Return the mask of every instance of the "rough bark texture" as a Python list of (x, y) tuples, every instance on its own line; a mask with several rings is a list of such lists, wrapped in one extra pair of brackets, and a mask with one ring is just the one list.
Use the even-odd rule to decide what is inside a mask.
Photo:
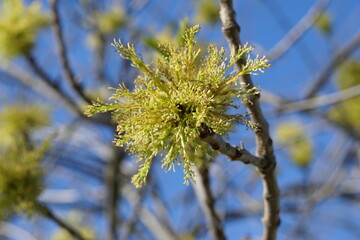
[(217, 134), (216, 134), (204, 124), (203, 124), (201, 129), (200, 136), (201, 139), (206, 142), (215, 150), (216, 150), (225, 155), (228, 156), (229, 160), (234, 161), (241, 161), (246, 164), (251, 164), (258, 167), (262, 167), (266, 164), (267, 164), (266, 160), (253, 155), (246, 150), (243, 146), (237, 147), (239, 146), (232, 146), (227, 142), (223, 139), (223, 137)]
[[(276, 239), (277, 228), (278, 228), (280, 222), (279, 213), (279, 191), (275, 174), (276, 160), (273, 151), (273, 143), (269, 133), (269, 125), (263, 115), (259, 102), (260, 95), (254, 95), (250, 97), (249, 101), (244, 102), (244, 104), (251, 116), (253, 122), (259, 126), (255, 133), (257, 149), (256, 154), (259, 157), (265, 159), (266, 163), (261, 167), (256, 167), (262, 179), (264, 187), (263, 193), (264, 199), (264, 209), (263, 222), (264, 228), (263, 235), (263, 239), (270, 240)], [(220, 0), (220, 15), (222, 23), (222, 30), (232, 51), (237, 51), (241, 43), (239, 36), (240, 28), (235, 19), (235, 12), (233, 8), (233, 2), (230, 0)], [(253, 85), (250, 75), (245, 75), (241, 80), (244, 84), (250, 88), (254, 86)], [(236, 64), (236, 68), (240, 71), (245, 60), (239, 60)]]

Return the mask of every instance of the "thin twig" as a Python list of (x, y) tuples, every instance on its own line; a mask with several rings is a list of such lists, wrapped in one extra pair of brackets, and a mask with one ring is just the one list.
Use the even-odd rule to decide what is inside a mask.
[(95, 12), (99, 11), (99, 7), (97, 5), (96, 7), (96, 2), (86, 1), (81, 1), (83, 6), (86, 11), (86, 15), (89, 17), (85, 19), (87, 25), (89, 25), (92, 30), (94, 35), (98, 38), (100, 42), (99, 45), (94, 48), (95, 56), (95, 61), (94, 72), (97, 79), (95, 80), (97, 80), (104, 83), (106, 81), (104, 65), (106, 50), (105, 52), (106, 48), (107, 36), (101, 32), (98, 25), (94, 22), (94, 18), (93, 17)]
[(51, 0), (51, 8), (53, 19), (53, 23), (55, 34), (55, 35), (59, 50), (60, 60), (62, 67), (63, 67), (65, 76), (71, 88), (86, 102), (90, 104), (91, 104), (91, 100), (85, 93), (83, 88), (80, 84), (78, 79), (76, 78), (74, 73), (70, 66), (69, 60), (67, 54), (67, 49), (65, 43), (61, 24), (59, 12), (58, 8), (59, 0)]
[(124, 157), (124, 150), (117, 148), (114, 151), (115, 155), (113, 159), (111, 159), (107, 168), (107, 174), (106, 178), (108, 191), (108, 201), (106, 207), (109, 219), (109, 239), (114, 240), (118, 239), (117, 227), (119, 223), (118, 212), (119, 187), (120, 183), (120, 176), (122, 176), (120, 173), (120, 164)]
[[(68, 99), (67, 95), (65, 94), (50, 81), (41, 78), (41, 80), (36, 76), (32, 73), (26, 70), (14, 65), (7, 66), (4, 64), (0, 63), (0, 70), (2, 71), (23, 85), (27, 86), (41, 96), (45, 96), (47, 98), (55, 100), (64, 102), (68, 107), (71, 110), (78, 115), (82, 115), (81, 111), (72, 101)], [(32, 63), (29, 62), (31, 67), (34, 68), (34, 66), (31, 66)], [(37, 70), (33, 69), (35, 72)]]
[(135, 231), (136, 223), (138, 220), (141, 210), (143, 207), (143, 202), (142, 202), (144, 195), (145, 191), (144, 190), (140, 190), (138, 193), (138, 197), (136, 199), (135, 197), (135, 202), (131, 202), (133, 206), (133, 210), (130, 216), (126, 222), (124, 222), (123, 227), (121, 233), (121, 238), (119, 239), (130, 239), (130, 237), (133, 233)]
[[(280, 5), (281, 4), (276, 3), (276, 1), (261, 1), (261, 3), (265, 5), (274, 18), (278, 23), (278, 24), (284, 31), (288, 31), (288, 29), (291, 29), (291, 19), (288, 18), (286, 14), (282, 9)], [(311, 51), (308, 45), (304, 40), (302, 43), (298, 45), (295, 49), (303, 60), (304, 63), (309, 70), (313, 69), (313, 67), (317, 65), (315, 59), (314, 55)], [(276, 58), (271, 58), (272, 63), (279, 59), (280, 56)], [(275, 49), (270, 50), (271, 51)]]
[(335, 53), (330, 60), (321, 71), (318, 72), (318, 73), (312, 81), (310, 86), (305, 94), (305, 98), (309, 98), (314, 97), (319, 89), (325, 84), (329, 77), (333, 72), (336, 68), (338, 66), (347, 59), (350, 54), (358, 47), (360, 46), (360, 30), (358, 30), (354, 37), (344, 46)]
[(98, 46), (95, 50), (95, 71), (97, 78), (98, 81), (102, 82), (106, 82), (105, 71), (104, 66), (106, 51), (105, 45), (107, 44), (106, 38), (103, 34), (99, 33), (97, 33), (100, 40), (99, 47)]
[(44, 70), (38, 63), (31, 53), (24, 56), (32, 70), (42, 79), (45, 84), (60, 95), (65, 103), (72, 108), (76, 110), (76, 111), (79, 115), (83, 115), (82, 111), (80, 106), (77, 105), (75, 101), (72, 100), (70, 96), (63, 91), (62, 91), (60, 87)]
[(0, 71), (2, 71), (17, 81), (21, 84), (31, 89), (40, 96), (50, 99), (56, 102), (63, 102), (68, 109), (78, 117), (84, 120), (90, 121), (107, 125), (112, 125), (110, 114), (104, 114), (90, 118), (85, 116), (82, 108), (79, 104), (72, 100), (70, 96), (64, 91), (61, 88), (44, 70), (37, 62), (35, 58), (30, 54), (25, 56), (25, 59), (29, 65), (31, 69), (36, 75), (31, 72), (17, 66), (13, 64), (9, 65), (4, 64), (0, 62)]
[[(360, 139), (360, 134), (351, 127), (347, 125), (332, 119), (326, 114), (322, 113), (318, 111), (314, 108), (310, 108), (306, 109), (306, 100), (299, 102), (294, 102), (290, 99), (286, 99), (273, 93), (263, 91), (261, 100), (267, 103), (274, 105), (277, 110), (277, 115), (283, 114), (287, 112), (282, 110), (283, 106), (286, 106), (294, 104), (293, 107), (299, 104), (300, 109), (295, 109), (293, 110), (288, 107), (285, 107), (290, 110), (288, 112), (292, 112), (299, 111), (302, 113), (310, 114), (323, 119), (335, 127), (339, 129), (345, 133), (349, 136), (359, 141)], [(342, 93), (341, 97), (336, 95), (336, 93), (333, 94), (334, 100), (329, 100), (331, 104), (339, 102), (348, 99), (346, 95), (345, 97)], [(331, 94), (325, 96), (321, 96), (318, 98), (314, 98), (317, 103), (319, 107), (322, 103), (326, 104), (325, 99), (330, 99)], [(350, 93), (355, 95), (356, 88), (354, 89), (351, 88), (351, 92)], [(316, 105), (312, 107), (317, 107)], [(324, 102), (320, 102), (323, 101), (324, 99)], [(308, 111), (301, 111), (306, 110)], [(355, 96), (350, 96), (353, 97)]]
[(207, 165), (200, 167), (193, 167), (192, 169), (196, 172), (195, 177), (195, 183), (193, 184), (194, 190), (200, 205), (205, 216), (212, 236), (212, 239), (217, 240), (225, 240), (226, 238), (225, 234), (220, 218), (217, 213), (215, 207), (215, 201), (211, 191), (209, 174)]
[(300, 111), (316, 109), (317, 107), (335, 104), (355, 97), (360, 96), (360, 84), (344, 90), (329, 94), (311, 98), (299, 101), (291, 102), (288, 103), (282, 106), (280, 112), (283, 113), (296, 112)]
[[(254, 95), (249, 98), (250, 102), (245, 101), (244, 104), (251, 116), (252, 121), (259, 126), (255, 133), (257, 151), (256, 155), (261, 158), (265, 159), (266, 163), (264, 167), (256, 167), (262, 179), (264, 187), (263, 193), (264, 201), (264, 208), (263, 223), (264, 227), (263, 236), (263, 240), (272, 240), (276, 239), (277, 229), (280, 223), (279, 212), (279, 191), (275, 174), (276, 160), (273, 151), (273, 145), (272, 140), (269, 134), (269, 126), (263, 115), (259, 102), (259, 95)], [(220, 0), (220, 15), (222, 23), (222, 30), (227, 40), (230, 47), (233, 51), (237, 51), (241, 45), (240, 37), (239, 36), (240, 28), (235, 19), (235, 12), (233, 8), (233, 2), (230, 0)], [(252, 89), (253, 85), (250, 75), (244, 75), (241, 79), (245, 86)], [(240, 72), (245, 60), (241, 59), (236, 64), (236, 69)]]
[(151, 193), (150, 194), (152, 198), (153, 204), (153, 209), (159, 219), (159, 221), (163, 223), (164, 225), (168, 225), (170, 229), (171, 228), (172, 222), (169, 210), (171, 209), (165, 201), (165, 200), (161, 194), (162, 189), (160, 187), (158, 182), (156, 182), (154, 178), (150, 178), (149, 180), (151, 181), (152, 186), (150, 189)]
[(304, 34), (313, 24), (316, 19), (321, 13), (329, 3), (330, 0), (318, 0), (309, 10), (306, 14), (280, 41), (268, 52), (267, 56), (273, 61), (279, 58), (285, 54)]
[(305, 200), (301, 205), (301, 211), (297, 223), (291, 233), (286, 235), (288, 235), (290, 239), (295, 239), (297, 234), (302, 233), (306, 226), (308, 219), (311, 215), (311, 211), (318, 203), (323, 201), (334, 195), (338, 195), (338, 191), (342, 182), (346, 177), (347, 173), (342, 169), (344, 160), (348, 156), (347, 154), (351, 143), (345, 136), (341, 137), (338, 133), (329, 144), (326, 149), (321, 160), (327, 163), (321, 165), (325, 167), (321, 171), (322, 174), (314, 173), (315, 177), (323, 176), (323, 179), (317, 179), (314, 181), (321, 181), (320, 185), (317, 186), (315, 191), (309, 192)]
[(255, 156), (250, 153), (242, 146), (238, 147), (239, 146), (232, 146), (227, 142), (223, 139), (223, 137), (215, 133), (204, 124), (202, 124), (201, 127), (200, 138), (204, 141), (208, 143), (214, 150), (216, 150), (225, 155), (232, 161), (240, 161), (246, 164), (251, 164), (258, 167), (263, 167), (267, 164), (265, 160), (262, 158)]
[(67, 223), (62, 220), (55, 215), (49, 208), (42, 204), (38, 202), (36, 207), (37, 207), (40, 212), (43, 216), (48, 218), (53, 221), (65, 230), (74, 238), (78, 240), (85, 240), (85, 238), (75, 229)]
[[(155, 215), (142, 204), (141, 206), (142, 206), (139, 212), (138, 218), (147, 229), (152, 233), (155, 238), (155, 239), (162, 240), (175, 240), (177, 239), (174, 233), (167, 226), (161, 223)], [(121, 192), (122, 190), (122, 195), (129, 203), (129, 204), (133, 205), (141, 200), (139, 199), (141, 196), (138, 192), (134, 191), (133, 186), (128, 184), (122, 187)]]

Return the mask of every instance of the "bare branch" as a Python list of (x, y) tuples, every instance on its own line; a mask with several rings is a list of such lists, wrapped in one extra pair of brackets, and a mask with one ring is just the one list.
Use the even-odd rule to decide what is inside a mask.
[(346, 100), (360, 95), (360, 84), (344, 90), (329, 94), (307, 99), (300, 101), (294, 102), (290, 102), (286, 104), (281, 107), (281, 112), (287, 112), (285, 113), (294, 112), (314, 109), (321, 106), (329, 105), (341, 102)]
[(70, 96), (60, 89), (60, 86), (57, 84), (55, 82), (44, 70), (37, 62), (35, 58), (30, 54), (28, 54), (24, 56), (33, 71), (40, 77), (46, 85), (59, 94), (62, 98), (67, 104), (69, 107), (70, 105), (72, 109), (73, 107), (79, 115), (83, 115), (81, 108), (81, 107), (76, 104), (76, 102), (72, 100)]
[(114, 151), (114, 158), (109, 160), (106, 170), (106, 176), (107, 192), (108, 196), (107, 201), (105, 208), (106, 208), (109, 220), (109, 225), (108, 234), (110, 240), (114, 240), (118, 239), (118, 235), (117, 228), (119, 223), (118, 212), (119, 187), (121, 179), (120, 168), (120, 163), (124, 158), (125, 154), (123, 149), (117, 148)]
[(251, 164), (258, 167), (264, 167), (266, 163), (266, 161), (262, 158), (255, 156), (250, 153), (243, 147), (232, 146), (228, 143), (219, 135), (210, 130), (205, 124), (202, 124), (202, 128), (200, 134), (200, 138), (204, 141), (208, 143), (214, 150), (216, 150), (225, 155), (228, 156), (229, 160), (234, 161), (240, 161), (246, 164)]
[(193, 184), (194, 190), (200, 205), (205, 216), (208, 224), (209, 229), (214, 240), (225, 240), (226, 238), (221, 221), (216, 211), (215, 206), (215, 201), (211, 191), (210, 184), (209, 174), (207, 166), (201, 167), (195, 167), (191, 168), (195, 171), (195, 183)]
[[(292, 26), (291, 20), (287, 15), (283, 9), (282, 9), (280, 4), (275, 1), (261, 1), (261, 2), (268, 10), (272, 15), (274, 19), (278, 22), (278, 25), (286, 32), (293, 27)], [(309, 45), (304, 41), (295, 48), (295, 49), (299, 54), (303, 61), (303, 62), (309, 70), (311, 70), (316, 66), (315, 62), (316, 63), (314, 55), (309, 46)], [(273, 63), (280, 58), (272, 59), (272, 63)]]
[(358, 30), (358, 31), (352, 39), (344, 46), (335, 53), (330, 60), (321, 71), (319, 71), (317, 75), (315, 77), (311, 82), (311, 84), (305, 95), (306, 98), (310, 98), (315, 96), (317, 91), (324, 85), (329, 77), (333, 72), (336, 68), (338, 66), (344, 61), (345, 61), (350, 54), (358, 47), (360, 46), (360, 30)]
[(153, 201), (153, 209), (156, 213), (156, 214), (159, 219), (159, 221), (166, 225), (169, 225), (169, 229), (171, 226), (172, 220), (169, 212), (171, 209), (168, 205), (163, 197), (162, 198), (161, 192), (161, 188), (157, 182), (153, 178), (149, 178), (149, 182), (151, 181), (152, 186), (150, 190)]
[[(306, 100), (299, 102), (292, 102), (292, 100), (283, 98), (279, 96), (272, 93), (263, 91), (262, 94), (262, 101), (266, 102), (273, 105), (278, 109), (277, 114), (288, 113), (282, 110), (283, 106), (288, 106), (293, 104), (295, 105), (299, 104), (299, 108), (298, 111), (307, 110), (309, 111), (303, 111), (303, 113), (311, 114), (324, 120), (341, 130), (349, 136), (357, 140), (360, 140), (360, 135), (355, 131), (351, 127), (336, 121), (332, 119), (326, 114), (320, 112), (313, 108), (306, 109), (306, 104), (312, 104), (316, 105), (317, 104), (322, 105), (321, 102), (325, 105), (328, 103), (327, 100), (332, 104), (338, 102), (348, 99), (348, 97), (344, 94), (340, 94), (343, 92), (339, 92), (339, 96), (336, 95), (336, 93), (325, 96), (322, 96), (318, 98), (314, 98), (316, 104), (314, 103), (306, 102)], [(357, 91), (358, 91), (356, 86), (352, 88), (349, 88), (350, 92), (348, 92), (353, 98)], [(289, 107), (285, 107), (290, 110), (287, 112), (294, 112)], [(330, 98), (334, 97), (334, 99)]]
[(8, 65), (0, 62), (0, 71), (2, 71), (17, 81), (21, 84), (28, 87), (34, 91), (38, 95), (54, 101), (58, 103), (59, 101), (64, 103), (66, 107), (78, 117), (84, 120), (89, 121), (100, 123), (107, 125), (111, 125), (110, 114), (105, 114), (89, 118), (84, 115), (82, 107), (77, 103), (71, 99), (71, 98), (66, 92), (62, 90), (60, 86), (51, 78), (37, 62), (35, 58), (31, 54), (25, 55), (25, 59), (29, 65), (32, 70), (37, 76), (30, 72), (13, 64)]
[[(55, 85), (50, 79), (45, 78), (40, 81), (34, 74), (14, 65), (8, 66), (0, 63), (0, 69), (13, 78), (22, 84), (32, 89), (41, 96), (45, 96), (46, 98), (51, 99), (58, 101), (59, 100), (63, 102), (67, 105), (70, 110), (79, 115), (83, 113), (76, 104), (68, 98), (68, 96), (59, 89)], [(36, 73), (37, 71), (32, 64), (35, 62), (29, 61), (30, 65)]]
[(328, 4), (329, 4), (330, 0), (318, 0), (309, 10), (306, 14), (280, 41), (268, 52), (267, 56), (273, 61), (279, 58), (285, 54), (303, 35), (313, 24), (315, 19), (318, 17)]
[(37, 207), (41, 214), (45, 217), (52, 220), (61, 227), (65, 230), (74, 238), (78, 240), (85, 240), (85, 238), (75, 229), (67, 223), (62, 220), (55, 215), (49, 208), (44, 205), (40, 203), (37, 203)]
[[(279, 191), (275, 174), (274, 172), (276, 164), (276, 160), (273, 151), (273, 147), (272, 140), (269, 134), (269, 126), (263, 115), (259, 102), (259, 95), (252, 95), (249, 102), (244, 101), (244, 104), (251, 116), (252, 121), (259, 126), (255, 133), (257, 149), (257, 156), (266, 160), (266, 165), (263, 167), (256, 167), (262, 179), (264, 186), (263, 194), (264, 200), (264, 209), (263, 222), (264, 226), (263, 237), (264, 240), (272, 240), (276, 239), (277, 229), (280, 223), (279, 212)], [(235, 12), (233, 8), (233, 2), (230, 0), (220, 0), (220, 15), (222, 23), (222, 31), (226, 38), (231, 49), (237, 51), (241, 44), (239, 36), (240, 28), (235, 19)], [(245, 86), (252, 89), (253, 85), (250, 75), (244, 75), (241, 79)], [(240, 72), (244, 63), (244, 59), (240, 59), (236, 64), (236, 69)]]
[(65, 76), (68, 82), (70, 87), (86, 102), (90, 104), (91, 103), (91, 99), (86, 95), (83, 88), (80, 84), (79, 80), (75, 77), (75, 75), (70, 66), (69, 60), (67, 55), (67, 51), (65, 43), (61, 24), (60, 19), (59, 12), (58, 8), (59, 0), (51, 0), (51, 8), (53, 19), (53, 24), (56, 38), (59, 50), (60, 57), (60, 61), (62, 66), (63, 67)]
[(106, 78), (104, 66), (106, 51), (106, 38), (101, 33), (97, 33), (99, 36), (100, 43), (98, 48), (95, 49), (95, 69), (94, 71), (99, 81), (104, 82), (106, 81)]
[(97, 78), (96, 80), (100, 81), (101, 82), (105, 82), (106, 80), (104, 65), (105, 58), (106, 52), (106, 48), (107, 36), (100, 31), (99, 26), (95, 23), (94, 22), (92, 18), (94, 13), (100, 10), (98, 8), (95, 3), (96, 2), (86, 1), (81, 1), (83, 7), (86, 12), (85, 15), (89, 17), (85, 19), (86, 23), (93, 32), (96, 36), (100, 42), (98, 46), (94, 48), (95, 56), (95, 61), (94, 72)]
[(130, 235), (134, 232), (137, 220), (138, 220), (141, 210), (143, 207), (142, 202), (143, 196), (145, 191), (140, 190), (137, 197), (135, 199), (136, 202), (132, 202), (133, 206), (133, 211), (131, 215), (126, 222), (125, 221), (121, 232), (120, 239), (130, 239)]
[[(176, 240), (176, 238), (170, 229), (169, 229), (160, 222), (144, 205), (143, 204), (141, 208), (139, 211), (139, 218), (141, 221), (149, 231), (153, 234), (156, 239), (163, 240)], [(134, 191), (133, 186), (131, 185), (125, 185), (122, 189), (122, 196), (127, 199), (130, 204), (134, 205), (134, 203), (138, 203), (140, 200), (140, 194)]]

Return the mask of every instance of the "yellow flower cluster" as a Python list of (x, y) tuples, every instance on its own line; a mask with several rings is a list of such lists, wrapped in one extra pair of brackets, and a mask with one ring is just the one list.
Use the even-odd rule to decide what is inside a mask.
[(133, 177), (132, 181), (138, 188), (144, 184), (153, 159), (157, 156), (162, 157), (163, 169), (169, 170), (174, 168), (174, 163), (184, 166), (185, 183), (189, 182), (193, 177), (192, 165), (196, 165), (195, 155), (207, 156), (208, 148), (199, 138), (201, 125), (204, 124), (217, 134), (225, 135), (232, 130), (234, 124), (245, 123), (251, 125), (242, 115), (232, 115), (227, 113), (229, 109), (237, 106), (234, 102), (236, 97), (241, 97), (248, 94), (256, 94), (256, 89), (245, 89), (239, 82), (239, 77), (245, 74), (254, 74), (268, 67), (268, 60), (264, 58), (248, 58), (241, 72), (231, 71), (230, 69), (240, 58), (245, 58), (253, 48), (245, 46), (240, 48), (238, 52), (233, 53), (228, 61), (224, 56), (224, 49), (219, 49), (213, 44), (209, 45), (206, 55), (200, 54), (201, 50), (195, 47), (195, 35), (199, 30), (199, 25), (186, 30), (183, 36), (183, 44), (179, 47), (169, 44), (159, 44), (162, 54), (153, 65), (147, 65), (135, 51), (134, 47), (129, 44), (125, 46), (120, 42), (114, 42), (114, 46), (122, 58), (130, 60), (135, 68), (139, 69), (140, 74), (135, 81), (135, 88), (132, 92), (124, 86), (120, 86), (111, 98), (112, 103), (103, 103), (99, 101), (88, 107), (86, 114), (91, 115), (101, 112), (112, 111), (114, 120), (117, 124), (118, 137), (115, 141), (117, 146), (124, 146), (142, 162), (138, 173)]

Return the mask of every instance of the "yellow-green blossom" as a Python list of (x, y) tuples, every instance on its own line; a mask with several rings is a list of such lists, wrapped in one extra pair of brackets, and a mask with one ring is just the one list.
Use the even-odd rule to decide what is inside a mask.
[[(207, 152), (206, 145), (199, 140), (200, 126), (204, 124), (217, 134), (226, 136), (233, 129), (233, 125), (244, 122), (251, 125), (242, 115), (234, 115), (228, 114), (229, 108), (237, 107), (234, 102), (236, 96), (240, 97), (247, 94), (254, 94), (256, 89), (245, 89), (239, 82), (239, 77), (245, 74), (254, 74), (268, 67), (268, 60), (264, 58), (251, 59), (247, 55), (253, 48), (246, 45), (240, 48), (238, 52), (232, 54), (228, 61), (224, 56), (224, 48), (218, 49), (214, 44), (210, 44), (206, 55), (199, 62), (200, 54), (200, 49), (195, 48), (195, 35), (199, 30), (199, 25), (186, 30), (183, 36), (183, 44), (179, 47), (169, 44), (159, 45), (163, 54), (156, 62), (150, 65), (146, 64), (135, 51), (133, 46), (129, 44), (125, 45), (115, 41), (113, 45), (122, 58), (130, 60), (133, 67), (139, 68), (140, 74), (135, 81), (135, 89), (131, 91), (122, 85), (117, 90), (111, 98), (112, 103), (97, 102), (87, 108), (86, 114), (91, 115), (101, 112), (112, 111), (114, 121), (117, 123), (117, 130), (118, 134), (115, 142), (117, 146), (124, 146), (142, 162), (138, 172), (131, 181), (138, 187), (145, 183), (147, 175), (154, 157), (162, 157), (163, 168), (167, 170), (174, 168), (174, 163), (184, 166), (185, 182), (193, 178), (193, 172), (190, 167), (195, 164), (194, 155), (202, 155), (199, 151)], [(230, 71), (237, 60), (248, 57), (242, 72)]]
[(215, 24), (219, 22), (220, 18), (219, 14), (220, 10), (220, 8), (218, 2), (214, 0), (199, 0), (197, 4), (196, 17), (195, 17), (197, 22), (207, 24), (207, 23), (211, 24)]
[(31, 131), (45, 125), (49, 121), (47, 117), (48, 112), (38, 106), (24, 105), (19, 106), (13, 106), (4, 108), (0, 113), (0, 207), (0, 219), (11, 217), (14, 213), (32, 215), (36, 208), (36, 202), (38, 197), (42, 191), (43, 187), (43, 181), (44, 171), (40, 164), (44, 154), (50, 147), (50, 141), (45, 141), (38, 147), (30, 138)]
[(20, 55), (29, 53), (33, 47), (38, 33), (40, 29), (47, 25), (49, 21), (47, 16), (42, 13), (40, 3), (37, 1), (33, 1), (29, 6), (25, 6), (22, 0), (3, 0), (0, 9), (0, 56), (10, 59)]

